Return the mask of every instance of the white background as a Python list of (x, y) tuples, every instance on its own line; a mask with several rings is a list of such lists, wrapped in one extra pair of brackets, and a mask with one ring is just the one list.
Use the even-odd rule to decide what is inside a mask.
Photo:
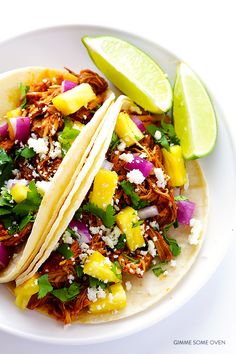
[[(234, 87), (236, 76), (236, 47), (235, 43), (236, 23), (234, 5), (234, 0), (196, 0), (161, 0), (147, 0), (143, 1), (121, 0), (117, 1), (109, 0), (52, 0), (30, 1), (26, 0), (14, 1), (8, 0), (0, 3), (0, 41), (32, 29), (59, 24), (97, 24), (114, 27), (133, 32), (155, 41), (178, 55), (191, 65), (211, 88), (226, 113), (227, 121), (232, 134), (236, 137), (235, 110), (236, 92)], [(135, 335), (108, 343), (82, 347), (72, 347), (56, 346), (28, 341), (0, 332), (0, 353), (9, 354), (69, 353), (98, 354), (133, 353), (137, 354), (176, 353), (236, 353), (236, 308), (235, 304), (236, 294), (236, 243), (233, 239), (229, 252), (215, 274), (195, 297), (170, 317), (149, 329)], [(217, 340), (225, 340), (227, 345), (175, 345), (173, 341), (182, 339)], [(225, 235), (220, 235), (223, 244)], [(21, 55), (20, 49), (15, 58)]]

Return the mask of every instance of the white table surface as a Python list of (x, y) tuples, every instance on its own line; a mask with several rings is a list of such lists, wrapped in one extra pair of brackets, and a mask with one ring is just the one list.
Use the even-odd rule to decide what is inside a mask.
[[(130, 31), (153, 40), (176, 53), (193, 67), (207, 83), (224, 109), (229, 127), (235, 138), (236, 116), (234, 111), (236, 70), (235, 41), (236, 26), (234, 6), (234, 0), (177, 0), (170, 1), (148, 0), (143, 1), (121, 0), (116, 2), (111, 0), (96, 0), (84, 1), (80, 0), (54, 1), (44, 0), (38, 1), (20, 0), (8, 0), (0, 3), (0, 41), (30, 30), (46, 26), (79, 23), (97, 24), (119, 28)], [(236, 353), (236, 308), (235, 304), (236, 294), (236, 250), (236, 240), (233, 240), (228, 253), (214, 275), (202, 289), (186, 304), (175, 313), (151, 328), (135, 335), (108, 343), (79, 347), (69, 347), (44, 344), (30, 341), (0, 332), (0, 353), (5, 354), (44, 354), (64, 353), (68, 351), (72, 354), (80, 352), (84, 354), (129, 353), (141, 354), (172, 353)], [(193, 345), (173, 344), (177, 340), (208, 340), (208, 345), (201, 344)], [(211, 344), (222, 339), (226, 344)], [(223, 243), (225, 235), (221, 235)]]

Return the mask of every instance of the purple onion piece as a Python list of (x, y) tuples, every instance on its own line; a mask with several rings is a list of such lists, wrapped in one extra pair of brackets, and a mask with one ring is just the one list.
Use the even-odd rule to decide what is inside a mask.
[(188, 200), (184, 200), (186, 201), (178, 201), (176, 202), (177, 206), (177, 219), (180, 224), (189, 225), (191, 219), (192, 219), (195, 209), (195, 203), (192, 202)]
[(0, 242), (0, 270), (5, 269), (8, 265), (10, 261), (10, 253), (7, 247), (5, 246)]
[(136, 169), (140, 170), (145, 178), (149, 175), (154, 166), (153, 165), (152, 163), (138, 156), (134, 155), (133, 156), (133, 161), (131, 162), (126, 163), (125, 168), (129, 170), (133, 170)]
[(69, 225), (69, 227), (80, 235), (80, 243), (90, 243), (92, 237), (89, 232), (88, 228), (84, 222), (76, 220), (77, 219), (72, 219), (72, 220)]
[(62, 91), (63, 92), (65, 92), (72, 89), (73, 88), (77, 86), (78, 85), (74, 82), (68, 80), (64, 80), (61, 85)]
[(159, 214), (158, 211), (157, 207), (154, 204), (153, 206), (149, 206), (139, 210), (138, 213), (139, 218), (143, 220), (144, 219), (145, 219), (156, 216)]
[(7, 119), (4, 119), (0, 121), (0, 135), (3, 139), (4, 138), (8, 136), (8, 124)]
[(146, 130), (146, 129), (143, 123), (138, 117), (138, 116), (135, 115), (131, 117), (132, 121), (134, 122), (141, 132), (145, 132)]
[(20, 142), (26, 142), (28, 139), (30, 135), (30, 118), (28, 117), (13, 117), (15, 118), (10, 118), (8, 119), (9, 127), (10, 138), (13, 140)]

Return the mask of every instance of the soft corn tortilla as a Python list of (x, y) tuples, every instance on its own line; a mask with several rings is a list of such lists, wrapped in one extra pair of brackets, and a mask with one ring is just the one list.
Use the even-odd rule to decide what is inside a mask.
[[(107, 98), (103, 105), (98, 109), (93, 118), (82, 130), (73, 143), (58, 169), (52, 181), (49, 189), (45, 194), (43, 198), (35, 221), (30, 235), (26, 243), (19, 252), (11, 260), (9, 266), (0, 273), (0, 283), (8, 282), (13, 280), (28, 267), (34, 258), (40, 250), (44, 250), (43, 245), (46, 238), (54, 222), (58, 218), (59, 211), (71, 190), (81, 169), (84, 164), (96, 138), (96, 131), (110, 105), (114, 99), (114, 94), (107, 90)], [(75, 81), (75, 76), (61, 70), (53, 69), (48, 69), (41, 67), (29, 67), (16, 70), (0, 75), (0, 117), (4, 116), (6, 112), (19, 106), (20, 99), (19, 94), (19, 83), (29, 84), (36, 81), (44, 78), (53, 77), (57, 74), (62, 74), (67, 80)]]
[[(127, 305), (125, 309), (117, 312), (111, 312), (104, 314), (92, 314), (85, 311), (81, 312), (78, 318), (78, 322), (89, 323), (101, 323), (121, 319), (133, 315), (146, 309), (151, 306), (156, 304), (179, 283), (184, 276), (190, 269), (196, 259), (202, 244), (207, 215), (208, 201), (207, 186), (199, 164), (195, 161), (190, 161), (186, 164), (189, 182), (189, 186), (184, 194), (192, 201), (196, 203), (196, 209), (194, 217), (202, 222), (202, 229), (199, 235), (199, 243), (196, 245), (190, 245), (188, 238), (190, 234), (190, 227), (181, 225), (179, 228), (170, 232), (169, 237), (176, 239), (181, 247), (181, 253), (176, 259), (176, 267), (171, 267), (169, 263), (162, 268), (168, 271), (168, 276), (162, 275), (157, 278), (151, 270), (145, 273), (143, 279), (128, 275), (123, 276), (123, 283), (125, 288), (125, 281), (130, 281), (132, 285), (131, 290), (126, 292), (127, 296)], [(22, 283), (36, 273), (39, 267), (47, 260), (73, 216), (75, 211), (79, 208), (104, 160), (107, 150), (109, 146), (116, 119), (121, 109), (125, 107), (134, 111), (138, 109), (126, 96), (120, 96), (114, 104), (110, 107), (105, 120), (106, 124), (102, 127), (92, 150), (73, 187), (71, 192), (60, 211), (60, 216), (54, 224), (48, 237), (50, 238), (46, 252), (38, 254), (38, 261), (34, 261), (30, 266), (30, 270), (16, 280), (18, 284)]]

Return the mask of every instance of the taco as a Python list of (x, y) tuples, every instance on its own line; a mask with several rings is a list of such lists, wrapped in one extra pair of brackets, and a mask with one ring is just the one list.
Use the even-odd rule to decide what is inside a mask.
[(40, 67), (28, 67), (5, 73), (0, 76), (0, 172), (0, 246), (1, 250), (0, 265), (0, 283), (12, 281), (27, 268), (42, 246), (47, 235), (58, 215), (59, 211), (71, 189), (91, 149), (99, 131), (99, 126), (104, 118), (106, 112), (115, 97), (108, 89), (106, 81), (97, 74), (89, 70), (84, 70), (77, 74), (69, 70), (47, 69)]
[(17, 279), (17, 286), (15, 290), (16, 304), (22, 308), (36, 309), (45, 312), (66, 324), (75, 321), (94, 323), (119, 319), (139, 312), (156, 303), (172, 290), (190, 268), (196, 258), (202, 243), (207, 211), (207, 188), (200, 167), (196, 161), (184, 162), (178, 140), (169, 116), (157, 116), (144, 111), (124, 96), (120, 96), (110, 109), (106, 116), (106, 122), (97, 139), (90, 154), (62, 208), (47, 240), (47, 250), (31, 263), (29, 269)]

